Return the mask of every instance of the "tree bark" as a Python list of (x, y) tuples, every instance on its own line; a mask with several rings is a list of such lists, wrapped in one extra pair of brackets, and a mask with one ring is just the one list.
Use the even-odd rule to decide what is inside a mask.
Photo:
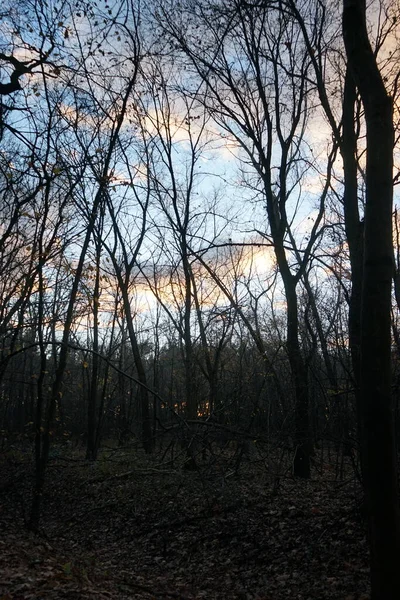
[(392, 180), (393, 158), (393, 139), (392, 99), (388, 96), (372, 49), (368, 39), (365, 16), (365, 4), (363, 0), (344, 0), (343, 11), (343, 33), (349, 67), (359, 90), (364, 107), (367, 130), (366, 194), (363, 281), (361, 300), (361, 354), (360, 369), (361, 411), (361, 451), (364, 474), (363, 480), (367, 504), (370, 537), (372, 600), (394, 600), (400, 598), (400, 527), (391, 388), (391, 284), (393, 275), (392, 216), (393, 184)]

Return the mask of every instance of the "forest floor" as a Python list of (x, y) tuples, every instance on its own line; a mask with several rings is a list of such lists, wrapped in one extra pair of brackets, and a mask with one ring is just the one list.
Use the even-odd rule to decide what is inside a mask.
[(65, 449), (54, 452), (49, 464), (40, 533), (30, 533), (23, 525), (29, 507), (32, 478), (32, 460), (30, 454), (12, 447), (0, 457), (0, 600), (84, 600), (173, 599), (242, 600), (367, 600), (369, 596), (368, 560), (365, 527), (357, 511), (360, 493), (349, 465), (345, 470), (345, 480), (335, 480), (335, 468), (315, 469), (310, 481), (295, 480), (289, 473), (279, 478), (273, 477), (267, 460), (243, 460), (236, 475), (229, 460), (212, 462), (198, 471), (189, 471), (129, 449), (104, 450), (96, 463), (85, 462), (83, 451)]

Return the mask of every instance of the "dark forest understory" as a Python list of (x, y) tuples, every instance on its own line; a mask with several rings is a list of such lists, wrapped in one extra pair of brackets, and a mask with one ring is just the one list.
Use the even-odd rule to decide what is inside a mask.
[(0, 552), (0, 596), (1, 600), (56, 599), (141, 599), (278, 600), (289, 598), (295, 600), (367, 600), (369, 596), (369, 571), (365, 526), (360, 509), (362, 495), (349, 462), (344, 465), (343, 480), (337, 478), (336, 457), (332, 456), (332, 463), (324, 462), (321, 470), (316, 455), (312, 480), (295, 480), (290, 474), (289, 456), (281, 463), (280, 478), (274, 476), (274, 462), (261, 459), (259, 454), (243, 459), (235, 476), (233, 451), (227, 449), (201, 463), (197, 471), (184, 470), (177, 457), (172, 468), (169, 458), (144, 457), (141, 450), (129, 448), (104, 450), (97, 463), (88, 463), (80, 450), (62, 450), (56, 447), (49, 465), (48, 482), (44, 496), (43, 515), (39, 534), (28, 533), (24, 527), (24, 516), (29, 510), (32, 471), (30, 453), (15, 447), (8, 450), (1, 459)]

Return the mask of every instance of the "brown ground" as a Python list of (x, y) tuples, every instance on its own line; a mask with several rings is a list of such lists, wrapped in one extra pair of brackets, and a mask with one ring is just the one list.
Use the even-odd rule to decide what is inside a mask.
[(359, 492), (349, 468), (346, 481), (335, 481), (333, 469), (315, 472), (311, 481), (294, 481), (289, 472), (278, 480), (272, 476), (266, 460), (243, 461), (236, 477), (229, 461), (204, 467), (201, 471), (189, 472), (155, 458), (149, 459), (131, 450), (105, 451), (96, 464), (88, 464), (79, 451), (62, 450), (53, 457), (49, 466), (40, 536), (24, 529), (24, 514), (28, 513), (32, 470), (30, 454), (15, 448), (6, 451), (0, 462), (0, 600), (79, 600), (178, 599), (235, 600), (368, 600), (369, 594), (367, 549), (364, 528), (356, 507)]

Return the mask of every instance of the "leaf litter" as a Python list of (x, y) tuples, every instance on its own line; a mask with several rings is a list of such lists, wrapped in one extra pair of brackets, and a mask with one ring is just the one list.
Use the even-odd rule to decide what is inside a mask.
[(368, 551), (364, 524), (357, 509), (361, 493), (351, 473), (345, 483), (317, 474), (309, 481), (296, 480), (289, 475), (277, 479), (259, 462), (244, 462), (237, 474), (216, 468), (191, 471), (160, 464), (157, 459), (122, 451), (104, 454), (97, 463), (88, 463), (79, 456), (61, 455), (49, 463), (40, 532), (36, 535), (23, 527), (29, 507), (33, 471), (30, 459), (9, 456), (0, 461), (1, 480), (0, 515), (0, 600), (59, 600), (160, 599), (201, 600), (369, 600)]

